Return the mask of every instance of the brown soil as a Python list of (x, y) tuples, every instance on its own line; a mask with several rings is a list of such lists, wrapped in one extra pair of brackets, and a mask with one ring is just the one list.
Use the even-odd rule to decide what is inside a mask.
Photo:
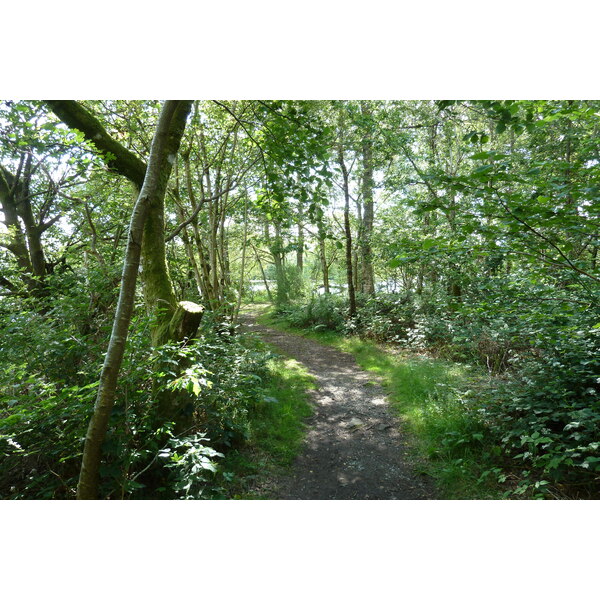
[(302, 363), (315, 378), (319, 389), (310, 391), (315, 414), (307, 421), (307, 432), (304, 446), (293, 467), (291, 474), (271, 483), (262, 493), (276, 499), (432, 499), (436, 495), (431, 479), (419, 473), (400, 422), (391, 414), (385, 392), (374, 376), (360, 369), (351, 355), (306, 338), (259, 325), (251, 315), (244, 315), (243, 322), (246, 328), (254, 332), (282, 353)]

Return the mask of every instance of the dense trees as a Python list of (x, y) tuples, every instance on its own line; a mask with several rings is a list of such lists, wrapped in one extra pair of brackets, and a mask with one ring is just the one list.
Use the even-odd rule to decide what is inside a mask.
[[(104, 410), (99, 426), (93, 419), (86, 445), (83, 476), (90, 446), (94, 446), (89, 486), (80, 483), (80, 497), (126, 497), (166, 487), (155, 469), (166, 441), (205, 431), (219, 453), (243, 439), (243, 422), (254, 401), (232, 383), (243, 363), (246, 377), (261, 372), (261, 359), (240, 342), (234, 323), (244, 300), (272, 300), (293, 323), (357, 334), (478, 365), (488, 373), (489, 385), (478, 392), (472, 406), (507, 460), (520, 465), (522, 485), (597, 490), (599, 456), (598, 239), (600, 164), (598, 101), (199, 101), (159, 102), (91, 101), (3, 102), (0, 115), (0, 259), (1, 379), (0, 433), (6, 476), (0, 482), (3, 495), (72, 497), (99, 372), (109, 337), (111, 341), (97, 395)], [(123, 358), (120, 384), (115, 387), (119, 359), (113, 362), (116, 341)], [(142, 290), (135, 289), (140, 251)], [(57, 452), (43, 455), (49, 443)]]

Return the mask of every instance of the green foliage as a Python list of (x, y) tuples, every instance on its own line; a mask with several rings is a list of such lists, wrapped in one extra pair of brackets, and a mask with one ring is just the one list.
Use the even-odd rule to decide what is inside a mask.
[(328, 181), (330, 174), (327, 160), (330, 131), (323, 122), (314, 102), (306, 101), (287, 102), (277, 101), (258, 102), (254, 108), (256, 114), (262, 121), (255, 138), (260, 144), (262, 150), (265, 186), (259, 197), (259, 205), (266, 213), (269, 218), (279, 218), (286, 213), (285, 204), (289, 198), (296, 198), (304, 203), (314, 203), (320, 196), (319, 189)]
[[(428, 357), (388, 351), (373, 342), (354, 337), (345, 337), (340, 333), (312, 330), (307, 335), (355, 356), (357, 363), (364, 369), (382, 378), (393, 407), (412, 435), (419, 468), (436, 479), (444, 498), (499, 498), (507, 488), (500, 484), (506, 481), (502, 452), (495, 437), (481, 417), (471, 388), (481, 386), (482, 374), (475, 372), (468, 366)], [(268, 320), (271, 326), (282, 327), (272, 315)]]
[(48, 278), (49, 296), (43, 300), (44, 311), (40, 313), (38, 299), (5, 298), (0, 301), (0, 377), (0, 497), (29, 498), (70, 498), (74, 492), (79, 471), (82, 445), (95, 397), (104, 343), (102, 337), (109, 332), (105, 306), (113, 301), (114, 293), (109, 281), (95, 286), (94, 310), (90, 312), (90, 290), (85, 282), (70, 272)]
[(482, 400), (482, 410), (492, 430), (502, 439), (502, 443), (525, 468), (521, 491), (533, 486), (539, 489), (541, 480), (545, 480), (544, 490), (551, 484), (579, 485), (578, 496), (593, 492), (600, 480), (600, 444), (598, 440), (598, 430), (600, 425), (600, 328), (580, 324), (580, 328), (566, 327), (551, 340), (540, 346), (534, 356), (524, 360), (519, 370), (511, 378), (489, 390)]
[(178, 499), (200, 499), (207, 496), (207, 487), (213, 494), (215, 489), (210, 487), (211, 479), (206, 476), (207, 472), (215, 475), (219, 466), (212, 459), (225, 456), (202, 443), (209, 440), (198, 434), (184, 438), (172, 438), (169, 442), (169, 446), (161, 449), (159, 453), (159, 458), (167, 460), (166, 468), (171, 470), (174, 474), (169, 481), (169, 487)]
[(63, 386), (43, 382), (38, 376), (12, 370), (0, 374), (2, 381), (2, 400), (0, 404), (0, 462), (2, 466), (0, 480), (0, 498), (63, 498), (72, 495), (76, 485), (81, 455), (80, 445), (85, 434), (85, 426), (90, 417), (97, 384), (93, 383), (86, 386)]
[(230, 481), (226, 488), (236, 497), (249, 498), (264, 497), (260, 490), (268, 488), (272, 479), (286, 473), (299, 451), (304, 438), (305, 429), (304, 420), (312, 414), (312, 408), (307, 399), (307, 390), (314, 387), (313, 377), (299, 364), (294, 360), (279, 356), (275, 356), (267, 362), (268, 377), (262, 390), (263, 396), (250, 416), (250, 435), (245, 446), (227, 453), (223, 463), (223, 471), (230, 474)]
[[(266, 366), (269, 355), (251, 339), (233, 334), (229, 327), (218, 327), (216, 322), (208, 320), (197, 339), (191, 344), (166, 344), (143, 356), (132, 356), (133, 382), (145, 390), (135, 408), (131, 405), (125, 418), (124, 427), (114, 460), (118, 462), (125, 456), (130, 456), (122, 485), (129, 490), (129, 482), (135, 482), (130, 493), (135, 497), (152, 498), (222, 498), (227, 496), (230, 474), (219, 468), (220, 460), (230, 452), (243, 446), (249, 438), (251, 416), (259, 407), (264, 395), (262, 389), (263, 383), (268, 376)], [(160, 394), (175, 390), (188, 397), (187, 409), (191, 414), (192, 429), (175, 436), (170, 428), (156, 425), (156, 399)], [(181, 371), (180, 365), (190, 365)]]
[[(218, 458), (209, 448), (222, 452), (244, 442), (249, 436), (249, 415), (263, 399), (261, 385), (267, 373), (267, 353), (208, 318), (197, 343), (188, 345), (169, 345), (153, 350), (148, 346), (150, 322), (143, 314), (138, 314), (132, 324), (117, 397), (103, 451), (101, 498), (222, 496), (223, 482), (220, 474), (204, 473), (202, 456)], [(66, 284), (43, 316), (14, 299), (2, 302), (1, 336), (6, 341), (0, 349), (0, 496), (4, 498), (73, 498), (78, 477), (83, 441), (93, 406), (109, 322), (99, 300), (98, 311), (90, 315), (84, 314), (89, 306), (86, 287)], [(175, 439), (168, 425), (156, 422), (156, 397), (163, 390), (178, 389), (188, 394), (194, 411), (196, 431), (204, 431), (211, 441), (208, 446), (193, 431), (166, 445), (164, 440)], [(185, 360), (189, 366), (181, 372), (175, 367)], [(106, 289), (107, 298), (112, 297), (113, 290)], [(165, 456), (169, 447), (173, 455)]]
[(310, 328), (317, 331), (322, 330), (340, 331), (344, 330), (346, 326), (345, 315), (347, 308), (347, 301), (339, 296), (329, 295), (314, 296), (306, 305), (289, 305), (277, 307), (275, 314), (282, 318), (291, 325), (295, 327), (306, 328)]
[[(215, 448), (223, 451), (242, 443), (249, 437), (249, 413), (261, 399), (261, 385), (266, 375), (266, 362), (267, 356), (264, 351), (246, 346), (238, 336), (233, 336), (228, 332), (205, 331), (196, 343), (184, 347), (169, 345), (161, 347), (156, 354), (157, 365), (162, 365), (157, 371), (163, 385), (167, 388), (188, 389), (193, 400), (194, 420), (198, 428), (204, 432)], [(193, 366), (187, 369), (181, 376), (168, 369), (169, 360), (178, 362), (177, 355), (182, 353)]]
[(286, 305), (292, 300), (297, 302), (306, 296), (307, 283), (303, 277), (303, 272), (294, 265), (286, 264), (275, 274), (276, 284), (276, 303), (279, 305)]
[[(480, 418), (476, 425), (460, 391), (438, 396), (434, 382), (419, 393), (429, 411), (425, 421), (438, 425), (434, 455), (469, 461), (458, 451), (484, 441), (488, 452), (507, 453), (524, 475), (492, 461), (480, 476), (489, 483), (504, 478), (527, 497), (598, 494), (597, 343), (599, 263), (600, 173), (598, 134), (600, 103), (588, 100), (384, 101), (295, 101), (196, 102), (167, 200), (166, 229), (173, 231), (206, 201), (194, 221), (167, 244), (167, 260), (178, 300), (208, 300), (198, 343), (149, 349), (151, 327), (139, 295), (104, 453), (103, 497), (174, 497), (221, 497), (229, 484), (222, 472), (203, 468), (203, 458), (220, 465), (252, 439), (259, 415), (267, 421), (281, 405), (261, 402), (272, 378), (263, 349), (236, 335), (228, 319), (234, 311), (233, 282), (272, 279), (278, 314), (291, 324), (331, 338), (344, 333), (485, 369), (490, 386), (475, 389)], [(82, 444), (115, 307), (132, 190), (114, 175), (80, 132), (70, 130), (41, 102), (0, 101), (2, 213), (13, 225), (0, 231), (0, 496), (72, 498)], [(351, 224), (357, 290), (361, 288), (361, 251), (364, 244), (363, 151), (369, 145), (374, 172), (375, 222), (370, 239), (378, 293), (358, 299), (357, 315), (349, 321), (346, 294), (309, 297), (322, 280), (346, 281), (345, 246), (334, 157), (341, 142), (350, 172)], [(155, 101), (89, 101), (83, 104), (113, 138), (144, 159), (160, 104)], [(175, 438), (169, 424), (156, 421), (157, 394), (181, 394), (195, 428)], [(39, 233), (45, 273), (32, 276), (33, 242)], [(11, 218), (11, 184), (15, 179), (20, 200)], [(302, 243), (304, 270), (290, 266)], [(449, 468), (448, 478), (459, 477), (465, 462)], [(409, 370), (401, 377), (420, 390)], [(243, 297), (268, 297), (246, 290)]]
[[(464, 462), (448, 464), (437, 474), (443, 479), (458, 476), (456, 471), (466, 467), (472, 477), (511, 483), (514, 493), (545, 497), (594, 494), (598, 484), (598, 430), (600, 426), (599, 384), (600, 378), (599, 313), (591, 306), (570, 301), (568, 293), (540, 283), (536, 285), (516, 275), (508, 280), (504, 278), (490, 279), (466, 290), (461, 303), (455, 311), (449, 311), (445, 302), (436, 302), (434, 297), (411, 297), (404, 294), (378, 294), (360, 303), (357, 320), (326, 328), (327, 314), (316, 313), (312, 304), (277, 311), (290, 325), (315, 331), (351, 332), (377, 341), (435, 354), (484, 367), (491, 376), (487, 385), (477, 384), (477, 395), (449, 394), (454, 400), (440, 404), (439, 390), (448, 391), (439, 372), (432, 377), (425, 392), (414, 378), (414, 365), (404, 369), (400, 363), (392, 369), (388, 358), (376, 353), (376, 359), (362, 359), (367, 367), (385, 373), (389, 366), (398, 398), (418, 397), (418, 419), (424, 428), (418, 436), (436, 439), (431, 455), (437, 459), (441, 453), (449, 459)], [(466, 457), (455, 455), (457, 448), (469, 448), (484, 435), (490, 462), (485, 474), (464, 465)], [(351, 348), (359, 356), (367, 342), (357, 342)], [(512, 457), (512, 466), (499, 461), (501, 456)], [(402, 410), (404, 415), (415, 408), (409, 403)]]
[(365, 337), (378, 341), (399, 343), (406, 340), (413, 332), (416, 326), (415, 319), (416, 308), (412, 296), (404, 294), (397, 294), (381, 293), (363, 299), (359, 304), (354, 331)]

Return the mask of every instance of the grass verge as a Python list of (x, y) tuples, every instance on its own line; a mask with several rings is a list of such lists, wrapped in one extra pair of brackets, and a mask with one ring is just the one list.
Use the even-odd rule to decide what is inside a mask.
[(509, 490), (502, 467), (501, 449), (493, 440), (478, 416), (476, 406), (472, 399), (477, 388), (485, 379), (485, 375), (469, 366), (384, 347), (373, 342), (328, 331), (309, 331), (296, 329), (267, 313), (264, 307), (255, 313), (262, 324), (305, 336), (352, 354), (360, 367), (378, 376), (386, 389), (393, 411), (404, 423), (416, 455), (427, 460), (421, 461), (423, 471), (435, 478), (442, 499), (499, 499)]
[(249, 439), (243, 449), (228, 453), (221, 466), (222, 470), (232, 474), (228, 496), (237, 499), (267, 499), (276, 479), (288, 470), (299, 451), (304, 437), (305, 428), (304, 421), (314, 412), (307, 399), (308, 390), (315, 387), (313, 378), (298, 362), (285, 357), (277, 356), (268, 362), (269, 378), (265, 386), (265, 401), (254, 413), (251, 418)]

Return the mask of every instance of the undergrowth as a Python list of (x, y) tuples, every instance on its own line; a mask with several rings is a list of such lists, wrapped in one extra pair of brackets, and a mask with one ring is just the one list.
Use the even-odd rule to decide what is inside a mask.
[(268, 362), (268, 382), (264, 390), (264, 399), (260, 406), (252, 415), (248, 440), (244, 447), (227, 455), (221, 466), (223, 471), (230, 474), (230, 484), (228, 488), (228, 495), (235, 498), (252, 499), (267, 497), (270, 483), (282, 473), (290, 467), (301, 446), (305, 431), (304, 420), (312, 414), (312, 407), (307, 401), (307, 390), (315, 387), (313, 377), (298, 363), (292, 359), (276, 356)]
[(470, 366), (414, 354), (399, 354), (370, 341), (345, 336), (333, 331), (309, 331), (292, 328), (283, 321), (265, 313), (264, 307), (258, 320), (264, 324), (297, 333), (353, 354), (359, 366), (379, 377), (389, 395), (391, 406), (409, 433), (415, 454), (428, 460), (420, 462), (424, 473), (434, 477), (442, 498), (453, 499), (492, 499), (506, 497), (511, 491), (511, 474), (506, 471), (500, 446), (496, 444), (478, 415), (475, 403), (471, 400), (473, 387), (484, 383), (485, 375)]
[[(271, 469), (289, 463), (297, 450), (309, 408), (303, 397), (311, 378), (299, 367), (275, 355), (255, 336), (233, 333), (218, 321), (205, 316), (195, 343), (166, 344), (152, 349), (148, 342), (149, 320), (140, 312), (133, 320), (115, 402), (102, 452), (100, 498), (121, 499), (223, 499), (250, 488), (251, 477), (267, 476)], [(58, 306), (55, 314), (41, 318), (24, 305), (20, 313), (0, 322), (0, 468), (0, 499), (74, 499), (84, 438), (97, 390), (97, 375), (104, 352), (103, 336), (78, 331), (71, 317), (75, 309), (65, 302)], [(161, 422), (156, 418), (158, 395), (166, 391), (179, 393), (186, 400), (190, 426), (178, 431), (172, 422)]]

